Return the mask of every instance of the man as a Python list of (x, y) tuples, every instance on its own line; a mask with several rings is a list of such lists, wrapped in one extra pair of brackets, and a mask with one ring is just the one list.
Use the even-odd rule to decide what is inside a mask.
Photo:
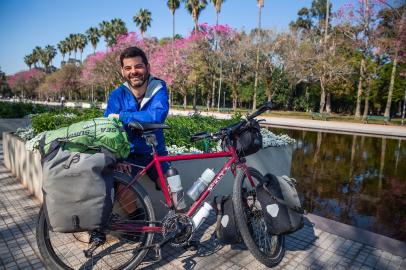
[[(150, 75), (150, 66), (144, 52), (139, 47), (129, 47), (122, 52), (120, 56), (121, 70), (125, 83), (120, 86), (111, 92), (105, 112), (103, 116), (118, 118), (123, 124), (128, 134), (131, 145), (131, 153), (126, 161), (144, 166), (152, 160), (151, 151), (151, 147), (147, 145), (144, 139), (140, 136), (134, 135), (129, 129), (127, 124), (134, 121), (153, 123), (164, 123), (168, 114), (169, 108), (167, 90), (165, 82)], [(155, 133), (158, 144), (157, 151), (159, 155), (167, 155), (163, 130), (158, 130)], [(135, 175), (140, 169), (123, 164), (119, 164), (118, 170)], [(158, 176), (154, 167), (148, 171), (148, 175), (155, 183), (158, 189), (157, 180)], [(164, 174), (169, 166), (165, 162), (161, 164)]]

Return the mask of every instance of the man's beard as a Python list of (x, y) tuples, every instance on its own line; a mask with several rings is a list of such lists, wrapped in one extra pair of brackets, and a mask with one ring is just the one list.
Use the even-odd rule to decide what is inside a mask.
[[(133, 76), (127, 79), (126, 80), (131, 87), (136, 88), (143, 86), (147, 81), (149, 76), (149, 73), (146, 73), (146, 74), (139, 76)], [(137, 78), (138, 80), (136, 82), (132, 82), (131, 79), (133, 78)]]

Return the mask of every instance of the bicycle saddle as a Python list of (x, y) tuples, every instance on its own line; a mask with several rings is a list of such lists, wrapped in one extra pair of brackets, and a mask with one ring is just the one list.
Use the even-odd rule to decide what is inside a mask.
[(134, 131), (137, 132), (146, 132), (153, 131), (157, 129), (169, 129), (170, 127), (169, 125), (165, 124), (156, 123), (152, 123), (138, 122), (134, 121), (129, 123), (128, 126), (130, 128)]

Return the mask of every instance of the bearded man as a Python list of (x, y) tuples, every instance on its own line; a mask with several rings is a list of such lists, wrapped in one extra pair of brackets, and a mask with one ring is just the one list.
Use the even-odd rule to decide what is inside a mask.
[[(164, 123), (169, 111), (167, 88), (164, 81), (154, 77), (150, 73), (150, 66), (147, 58), (144, 52), (138, 47), (129, 47), (122, 52), (120, 56), (121, 70), (125, 83), (121, 85), (110, 94), (104, 116), (118, 118), (123, 124), (128, 134), (131, 145), (131, 154), (126, 161), (140, 165), (145, 166), (152, 160), (151, 147), (147, 145), (144, 138), (131, 132), (127, 124), (134, 121), (140, 122), (155, 123)], [(159, 155), (167, 155), (163, 130), (159, 129), (155, 133), (158, 144), (156, 148)], [(132, 168), (122, 163), (118, 165), (119, 170), (134, 175), (138, 172), (139, 168), (132, 166)], [(155, 182), (157, 189), (159, 189), (156, 170), (153, 168), (148, 171), (148, 176)], [(162, 170), (165, 174), (169, 166), (167, 163), (161, 163)]]

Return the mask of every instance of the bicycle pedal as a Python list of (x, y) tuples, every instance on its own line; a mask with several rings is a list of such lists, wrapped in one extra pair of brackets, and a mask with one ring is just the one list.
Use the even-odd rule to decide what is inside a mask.
[(162, 260), (162, 256), (161, 247), (158, 245), (157, 244), (154, 248), (155, 254), (155, 260), (158, 261)]

